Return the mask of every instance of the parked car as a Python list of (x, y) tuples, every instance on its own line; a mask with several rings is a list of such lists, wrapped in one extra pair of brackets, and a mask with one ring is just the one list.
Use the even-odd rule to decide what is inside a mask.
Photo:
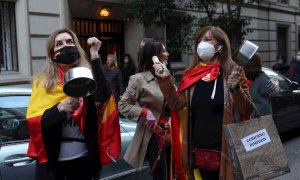
[(279, 133), (281, 133), (289, 131), (293, 129), (300, 128), (300, 88), (298, 83), (293, 81), (292, 81), (283, 75), (269, 68), (267, 68), (263, 67), (263, 70), (270, 78), (279, 82), (279, 94), (271, 98), (272, 108), (273, 114), (273, 118)]
[[(16, 180), (20, 179), (33, 180), (35, 179), (35, 169), (36, 161), (26, 156), (28, 145), (29, 134), (26, 121), (26, 112), (28, 103), (31, 93), (31, 85), (16, 85), (14, 86), (0, 86), (0, 180)], [(138, 171), (123, 160), (123, 156), (131, 140), (136, 128), (136, 123), (127, 119), (120, 119), (122, 147), (122, 155), (114, 162), (107, 165), (103, 166), (100, 178), (104, 180), (113, 179), (145, 179), (143, 180), (152, 179), (149, 174), (149, 167), (146, 161), (142, 169)]]

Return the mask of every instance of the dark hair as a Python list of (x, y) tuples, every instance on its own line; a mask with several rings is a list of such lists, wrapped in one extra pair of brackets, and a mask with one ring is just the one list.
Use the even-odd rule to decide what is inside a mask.
[(251, 59), (250, 59), (248, 63), (245, 67), (244, 69), (247, 80), (248, 79), (253, 81), (259, 74), (260, 73), (262, 72), (261, 59), (260, 55), (257, 52), (256, 55), (255, 53)]
[(141, 53), (139, 58), (139, 62), (137, 70), (137, 72), (152, 71), (153, 71), (153, 67), (152, 56), (159, 56), (161, 52), (163, 49), (163, 44), (161, 41), (152, 39), (154, 40), (152, 40), (148, 41), (143, 47), (141, 50)]
[(127, 53), (125, 53), (124, 57), (126, 57), (126, 55), (129, 59), (130, 60), (131, 60), (131, 56)]

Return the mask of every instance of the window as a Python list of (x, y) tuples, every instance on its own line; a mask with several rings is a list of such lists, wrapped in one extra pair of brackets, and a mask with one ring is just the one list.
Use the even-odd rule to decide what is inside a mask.
[(181, 26), (182, 26), (178, 17), (174, 16), (169, 16), (168, 19), (168, 21), (166, 25), (166, 30), (167, 46), (167, 50), (169, 53), (169, 59), (172, 59), (172, 62), (180, 62), (181, 60), (181, 52), (178, 48), (180, 45), (180, 39), (179, 35), (180, 35)]
[(278, 3), (287, 4), (288, 4), (288, 0), (278, 0)]
[(26, 140), (29, 138), (29, 130), (28, 132), (26, 117), (27, 105), (29, 101), (30, 96), (0, 96), (0, 141), (3, 143), (8, 143), (13, 141), (17, 141)]
[(16, 32), (15, 11), (15, 3), (13, 2), (2, 2), (1, 0), (0, 5), (0, 28), (1, 26), (0, 33), (0, 37), (1, 41), (0, 46), (0, 61), (1, 65), (0, 72), (5, 71), (18, 71), (18, 67), (17, 46)]

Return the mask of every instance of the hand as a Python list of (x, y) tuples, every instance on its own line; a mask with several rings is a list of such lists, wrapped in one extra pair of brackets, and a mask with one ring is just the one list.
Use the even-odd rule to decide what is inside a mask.
[(148, 110), (146, 116), (146, 120), (147, 120), (145, 124), (145, 125), (148, 129), (152, 131), (156, 127), (157, 123), (157, 121), (153, 114), (150, 110)]
[(63, 101), (64, 102), (59, 103), (57, 107), (58, 107), (60, 113), (65, 113), (69, 112), (73, 113), (80, 105), (80, 101), (81, 101), (79, 98), (69, 97), (68, 98)]
[(167, 77), (170, 73), (166, 66), (158, 60), (157, 56), (153, 56), (152, 58), (154, 71), (156, 75), (157, 76), (161, 78)]
[(164, 124), (164, 128), (166, 128), (166, 129), (171, 127), (171, 117), (170, 117), (167, 123)]
[(241, 79), (240, 68), (242, 67), (238, 66), (235, 66), (232, 71), (230, 75), (228, 77), (227, 81), (228, 87), (229, 87), (231, 91), (235, 92), (236, 91), (240, 88), (239, 84)]
[(100, 57), (99, 56), (98, 53), (101, 47), (101, 43), (102, 44), (100, 40), (99, 40), (95, 37), (90, 37), (87, 41), (88, 45), (92, 46), (90, 47), (90, 51), (91, 59), (95, 59)]

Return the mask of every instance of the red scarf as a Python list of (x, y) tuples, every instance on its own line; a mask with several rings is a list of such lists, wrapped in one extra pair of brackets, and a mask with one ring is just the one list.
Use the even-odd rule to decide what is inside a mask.
[(217, 78), (220, 72), (219, 71), (220, 65), (218, 64), (210, 65), (202, 63), (201, 63), (193, 69), (187, 70), (184, 75), (182, 79), (179, 87), (177, 91), (180, 92), (184, 90), (189, 87), (202, 78), (210, 73), (210, 80), (213, 80)]

